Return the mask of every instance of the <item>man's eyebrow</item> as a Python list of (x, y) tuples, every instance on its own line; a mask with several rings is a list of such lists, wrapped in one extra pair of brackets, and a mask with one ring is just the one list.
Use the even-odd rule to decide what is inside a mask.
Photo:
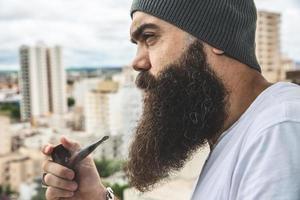
[(131, 34), (131, 39), (130, 39), (132, 43), (136, 43), (136, 40), (138, 40), (145, 29), (159, 29), (159, 26), (155, 25), (157, 24), (150, 23), (147, 23), (143, 24), (136, 28), (136, 30), (134, 30)]

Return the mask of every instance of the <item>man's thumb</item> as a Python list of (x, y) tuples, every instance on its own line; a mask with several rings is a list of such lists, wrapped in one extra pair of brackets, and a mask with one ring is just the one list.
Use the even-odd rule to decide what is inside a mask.
[(75, 152), (80, 150), (80, 146), (78, 142), (73, 141), (63, 136), (64, 137), (61, 137), (60, 141), (61, 143), (64, 147), (72, 152)]

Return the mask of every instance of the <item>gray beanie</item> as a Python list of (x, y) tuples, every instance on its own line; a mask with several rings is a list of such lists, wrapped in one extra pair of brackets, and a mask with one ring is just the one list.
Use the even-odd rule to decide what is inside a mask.
[(131, 17), (135, 11), (141, 11), (157, 17), (174, 25), (189, 33), (199, 39), (219, 49), (223, 50), (225, 54), (259, 71), (262, 71), (257, 61), (255, 53), (255, 36), (257, 15), (255, 5), (253, 0), (134, 0), (131, 9)]

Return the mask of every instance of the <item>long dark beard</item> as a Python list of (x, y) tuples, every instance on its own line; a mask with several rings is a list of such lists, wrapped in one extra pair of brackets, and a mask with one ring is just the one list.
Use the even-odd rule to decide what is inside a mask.
[(191, 45), (178, 62), (169, 66), (162, 72), (156, 78), (147, 71), (140, 73), (136, 81), (138, 87), (145, 91), (143, 114), (136, 129), (136, 133), (129, 152), (129, 159), (126, 169), (130, 184), (141, 191), (148, 191), (158, 182), (169, 175), (171, 172), (176, 171), (182, 168), (193, 152), (204, 145), (209, 140), (216, 136), (221, 130), (227, 117), (226, 113), (227, 93), (223, 84), (214, 73), (207, 63), (202, 43), (197, 41)]

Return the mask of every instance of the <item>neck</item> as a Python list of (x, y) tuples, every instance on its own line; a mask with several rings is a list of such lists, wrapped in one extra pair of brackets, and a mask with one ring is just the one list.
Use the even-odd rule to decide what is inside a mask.
[[(223, 79), (225, 86), (228, 91), (227, 115), (227, 119), (225, 121), (223, 128), (214, 138), (209, 141), (210, 148), (213, 149), (222, 133), (232, 126), (241, 116), (249, 107), (256, 98), (267, 88), (272, 84), (266, 81), (260, 73), (247, 67), (247, 69), (241, 67), (241, 70), (235, 72), (231, 71), (231, 74), (228, 76), (224, 73), (222, 77), (229, 77), (227, 80), (224, 78)], [(236, 66), (234, 70), (238, 69)]]

